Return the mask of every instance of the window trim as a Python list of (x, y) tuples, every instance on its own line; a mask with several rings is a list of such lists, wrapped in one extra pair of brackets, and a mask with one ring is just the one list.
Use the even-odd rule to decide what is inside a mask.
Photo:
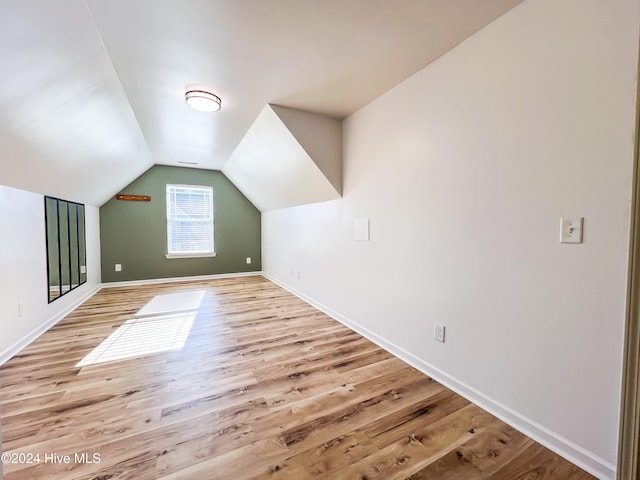
[[(212, 186), (202, 185), (170, 184), (166, 184), (165, 197), (166, 219), (166, 251), (165, 258), (169, 259), (188, 258), (207, 258), (216, 257), (215, 246), (215, 213), (214, 190)], [(170, 224), (173, 221), (170, 217), (170, 190), (177, 188), (210, 190), (211, 200), (211, 237), (212, 251), (208, 252), (169, 252), (170, 240)]]
[(168, 254), (170, 253), (165, 254), (165, 258), (169, 259), (184, 258), (199, 258), (216, 257), (218, 253), (215, 252), (211, 253), (195, 253), (191, 254), (185, 253), (178, 253)]

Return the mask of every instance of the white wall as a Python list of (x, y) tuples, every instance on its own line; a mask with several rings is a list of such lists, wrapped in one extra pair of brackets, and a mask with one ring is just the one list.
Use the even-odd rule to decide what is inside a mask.
[[(603, 478), (612, 478), (616, 462), (630, 209), (638, 35), (638, 0), (528, 0), (441, 58), (347, 119), (344, 124), (344, 198), (336, 201), (263, 213), (263, 269), (268, 276), (290, 287), (549, 446)], [(563, 216), (585, 216), (584, 245), (559, 245), (559, 219)], [(353, 219), (371, 218), (371, 242), (353, 242)], [(432, 341), (433, 322), (443, 322), (448, 329), (445, 345)]]
[[(99, 216), (98, 208), (87, 205), (85, 209), (87, 244), (87, 282), (49, 305), (47, 301), (46, 252), (44, 210), (44, 200), (42, 195), (0, 185), (0, 224), (2, 229), (0, 235), (0, 364), (2, 364), (63, 316), (84, 299), (96, 291), (100, 283)], [(23, 317), (18, 316), (18, 302), (23, 302)]]

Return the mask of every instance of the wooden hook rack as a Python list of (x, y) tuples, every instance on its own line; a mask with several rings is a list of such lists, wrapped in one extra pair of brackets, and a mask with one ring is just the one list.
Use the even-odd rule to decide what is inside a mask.
[(132, 201), (144, 201), (148, 202), (152, 199), (151, 198), (150, 196), (142, 195), (133, 195), (119, 194), (115, 196), (117, 200)]

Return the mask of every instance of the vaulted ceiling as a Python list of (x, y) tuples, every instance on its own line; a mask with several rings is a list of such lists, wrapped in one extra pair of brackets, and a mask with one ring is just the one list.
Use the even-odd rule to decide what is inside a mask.
[[(342, 119), (431, 62), (523, 0), (65, 0), (1, 0), (0, 13), (0, 184), (99, 206), (155, 163), (221, 170), (267, 103)], [(222, 99), (222, 111), (213, 114), (194, 111), (184, 104), (184, 90), (191, 85), (210, 86)]]

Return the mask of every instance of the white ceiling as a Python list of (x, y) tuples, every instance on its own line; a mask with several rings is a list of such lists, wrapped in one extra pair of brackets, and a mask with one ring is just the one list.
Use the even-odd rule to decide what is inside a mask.
[[(99, 206), (153, 164), (196, 163), (198, 168), (221, 169), (262, 109), (270, 103), (343, 119), (465, 39), (523, 0), (65, 0), (1, 0), (0, 11), (0, 184)], [(210, 114), (190, 110), (182, 100), (186, 86), (209, 85), (222, 99), (222, 111)]]

